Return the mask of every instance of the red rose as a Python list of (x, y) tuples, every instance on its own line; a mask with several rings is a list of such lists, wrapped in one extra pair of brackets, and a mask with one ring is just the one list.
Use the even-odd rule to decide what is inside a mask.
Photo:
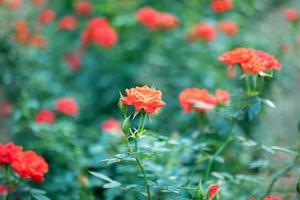
[(93, 8), (90, 2), (86, 1), (78, 1), (75, 5), (75, 9), (78, 14), (81, 15), (87, 15), (91, 14), (91, 13), (93, 10)]
[(19, 153), (21, 152), (23, 148), (20, 146), (16, 146), (11, 142), (4, 145), (1, 142), (0, 145), (0, 165), (3, 164), (11, 164), (16, 158), (18, 154)]
[(144, 7), (140, 9), (139, 9), (137, 13), (136, 12), (136, 17), (139, 22), (149, 29), (153, 30), (158, 29), (167, 30), (175, 27), (179, 25), (179, 21), (177, 17), (169, 13), (165, 12), (160, 12), (150, 7)]
[(0, 185), (0, 197), (2, 195), (6, 195), (8, 191), (8, 186), (6, 185)]
[(121, 125), (119, 121), (116, 119), (112, 118), (110, 119), (109, 119), (105, 121), (101, 124), (101, 129), (103, 132), (112, 133), (119, 133), (123, 132), (121, 130)]
[(184, 112), (190, 112), (195, 109), (196, 111), (203, 112), (207, 112), (213, 109), (214, 109), (217, 104), (217, 99), (206, 90), (205, 89), (193, 88), (187, 88), (181, 92), (179, 96), (179, 100), (180, 104), (183, 109)]
[(232, 9), (233, 7), (233, 5), (232, 0), (212, 0), (211, 5), (211, 7), (214, 12), (218, 12), (218, 13), (227, 11)]
[(218, 25), (218, 29), (224, 33), (225, 34), (229, 36), (234, 36), (239, 32), (239, 28), (235, 22), (229, 21), (221, 21)]
[(263, 200), (284, 200), (282, 198), (274, 196), (268, 195), (270, 196), (265, 197), (265, 199)]
[(21, 20), (17, 20), (15, 23), (15, 37), (16, 41), (22, 44), (28, 43), (27, 42), (29, 38), (29, 34), (28, 25), (26, 21), (22, 19)]
[(136, 13), (136, 17), (138, 21), (146, 27), (150, 29), (156, 29), (159, 23), (159, 17), (160, 13), (154, 9), (150, 7), (143, 7)]
[(31, 151), (28, 151), (24, 152), (20, 152), (12, 164), (12, 168), (15, 170), (20, 177), (26, 179), (30, 179), (34, 182), (43, 182), (44, 180), (44, 176), (48, 171), (48, 165), (42, 157), (37, 155), (35, 152)]
[(293, 22), (297, 21), (299, 17), (298, 15), (298, 11), (295, 9), (291, 8), (287, 8), (284, 10), (284, 14), (285, 16), (288, 21)]
[(66, 63), (67, 63), (71, 70), (75, 71), (79, 69), (80, 68), (81, 60), (80, 55), (77, 53), (69, 53), (65, 54), (64, 58)]
[(126, 89), (126, 96), (121, 99), (122, 103), (128, 106), (134, 106), (137, 111), (141, 111), (143, 109), (146, 113), (151, 114), (155, 114), (159, 112), (161, 108), (161, 107), (165, 106), (165, 102), (162, 101), (162, 92), (153, 88), (149, 88), (148, 86), (144, 86), (142, 87), (137, 87), (129, 89)]
[(41, 124), (51, 124), (55, 122), (55, 119), (56, 121), (55, 115), (51, 110), (47, 109), (44, 109), (40, 111), (36, 114), (35, 119), (36, 123)]
[(30, 35), (28, 42), (31, 45), (37, 48), (45, 48), (47, 46), (48, 42), (46, 38), (39, 34), (34, 34)]
[(229, 92), (225, 90), (217, 89), (215, 93), (215, 96), (218, 104), (223, 105), (230, 103), (230, 94)]
[(23, 0), (9, 0), (8, 2), (8, 6), (9, 6), (11, 10), (19, 10), (23, 3)]
[(209, 200), (212, 200), (218, 193), (220, 189), (220, 186), (217, 184), (213, 184), (215, 185), (210, 185), (208, 191)]
[(43, 10), (40, 15), (39, 18), (39, 22), (43, 24), (47, 24), (51, 23), (54, 19), (55, 17), (55, 13), (54, 11), (50, 9), (45, 9), (47, 10)]
[(83, 32), (81, 38), (82, 42), (86, 45), (90, 43), (98, 44), (99, 45), (106, 48), (110, 48), (110, 47), (114, 46), (118, 39), (118, 36), (115, 30), (113, 29), (105, 18), (95, 18), (89, 21), (87, 26)]
[(71, 30), (69, 31), (74, 30), (77, 28), (77, 21), (75, 17), (73, 16), (65, 16), (61, 18), (59, 22), (58, 26), (60, 29)]
[(196, 25), (192, 28), (192, 30), (188, 32), (187, 37), (188, 40), (191, 41), (198, 39), (205, 40), (203, 41), (211, 42), (215, 40), (217, 34), (215, 29), (214, 26), (211, 25), (206, 23), (200, 23)]
[(61, 98), (56, 101), (56, 110), (66, 115), (72, 116), (76, 116), (78, 114), (79, 110), (77, 103), (75, 100), (69, 97), (63, 97), (65, 98)]

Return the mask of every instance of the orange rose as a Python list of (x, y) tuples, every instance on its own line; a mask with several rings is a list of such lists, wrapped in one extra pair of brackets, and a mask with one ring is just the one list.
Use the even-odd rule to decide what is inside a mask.
[(162, 101), (162, 92), (153, 88), (149, 88), (148, 86), (144, 86), (142, 87), (137, 87), (129, 89), (126, 89), (126, 96), (122, 98), (121, 97), (121, 102), (126, 105), (129, 106), (134, 106), (137, 111), (141, 111), (143, 109), (146, 113), (150, 114), (154, 114), (159, 112), (161, 107), (165, 106), (165, 102)]
[(225, 63), (230, 66), (244, 62), (248, 61), (250, 59), (254, 56), (255, 52), (252, 49), (248, 48), (237, 48), (230, 51), (228, 51), (222, 54), (219, 58), (220, 61), (224, 63)]

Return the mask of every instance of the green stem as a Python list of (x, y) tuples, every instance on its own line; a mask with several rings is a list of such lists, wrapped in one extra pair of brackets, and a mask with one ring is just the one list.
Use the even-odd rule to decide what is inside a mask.
[[(135, 159), (137, 163), (139, 168), (142, 173), (144, 180), (147, 192), (147, 200), (151, 200), (151, 196), (150, 187), (147, 176), (146, 175), (145, 171), (140, 159), (136, 156), (135, 155)], [(128, 138), (126, 138), (126, 143), (131, 154), (132, 152), (133, 154), (133, 151), (130, 145)], [(135, 146), (137, 152), (138, 148), (137, 140), (135, 140)]]
[(296, 155), (294, 159), (293, 164), (291, 164), (287, 166), (278, 172), (274, 175), (273, 176), (271, 181), (265, 193), (262, 197), (263, 198), (271, 193), (274, 186), (277, 181), (283, 176), (295, 167), (295, 164), (299, 156), (300, 155)]
[(220, 154), (233, 139), (232, 137), (229, 137), (223, 144), (216, 152), (209, 160), (209, 162), (206, 172), (205, 180), (207, 181), (209, 178), (211, 171), (211, 170), (213, 163), (214, 159)]
[(246, 91), (247, 96), (249, 96), (251, 91), (251, 85), (249, 77), (250, 78), (247, 74), (245, 77), (245, 81)]

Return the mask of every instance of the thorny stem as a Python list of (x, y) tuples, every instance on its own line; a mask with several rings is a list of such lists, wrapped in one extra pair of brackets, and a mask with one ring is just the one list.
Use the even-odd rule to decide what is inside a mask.
[[(135, 155), (135, 159), (137, 163), (139, 168), (142, 173), (146, 187), (147, 191), (147, 200), (151, 200), (151, 196), (150, 187), (147, 176), (146, 175), (144, 168), (140, 159), (136, 156)], [(130, 153), (134, 153), (130, 145), (128, 138), (126, 138), (126, 143), (130, 152)], [(135, 140), (136, 150), (136, 152), (138, 147), (137, 144), (137, 140)]]
[(229, 137), (223, 144), (216, 152), (214, 155), (210, 157), (208, 166), (206, 172), (205, 180), (207, 181), (209, 178), (211, 171), (211, 170), (213, 163), (214, 159), (221, 153), (222, 153), (222, 152), (231, 141), (233, 141), (234, 138), (233, 137)]
[[(151, 200), (151, 196), (150, 185), (146, 174), (144, 168), (140, 159), (137, 155), (135, 155), (135, 159), (139, 168), (141, 172), (142, 173), (146, 188), (147, 192), (147, 200)], [(138, 128), (136, 132), (137, 133), (139, 133), (144, 130), (144, 128), (147, 118), (147, 114), (142, 111), (141, 114), (139, 121)], [(134, 140), (134, 151), (132, 148), (129, 141), (128, 137), (126, 137), (126, 143), (130, 153), (134, 153), (138, 152), (138, 143), (137, 136), (135, 133)]]

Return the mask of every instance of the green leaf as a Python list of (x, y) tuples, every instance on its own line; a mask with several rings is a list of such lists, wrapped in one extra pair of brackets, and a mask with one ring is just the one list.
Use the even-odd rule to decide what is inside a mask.
[(49, 198), (44, 195), (40, 194), (32, 194), (32, 197), (37, 200), (51, 200)]
[(261, 109), (261, 101), (259, 100), (257, 101), (250, 106), (248, 110), (248, 117), (250, 121), (254, 119), (257, 114), (258, 114)]
[(276, 106), (271, 100), (267, 99), (264, 99), (261, 101), (270, 107), (274, 109), (276, 108)]
[(271, 149), (275, 151), (279, 151), (291, 154), (297, 155), (298, 153), (289, 149), (277, 146), (272, 146)]
[(131, 129), (130, 125), (130, 121), (131, 115), (129, 115), (129, 116), (125, 118), (122, 124), (122, 130), (126, 136), (127, 138), (130, 134), (130, 129)]
[(108, 182), (109, 183), (104, 184), (103, 187), (104, 188), (111, 188), (120, 187), (121, 185), (122, 184), (117, 181), (115, 181), (103, 174), (96, 172), (94, 172), (90, 171), (89, 173), (98, 178)]

